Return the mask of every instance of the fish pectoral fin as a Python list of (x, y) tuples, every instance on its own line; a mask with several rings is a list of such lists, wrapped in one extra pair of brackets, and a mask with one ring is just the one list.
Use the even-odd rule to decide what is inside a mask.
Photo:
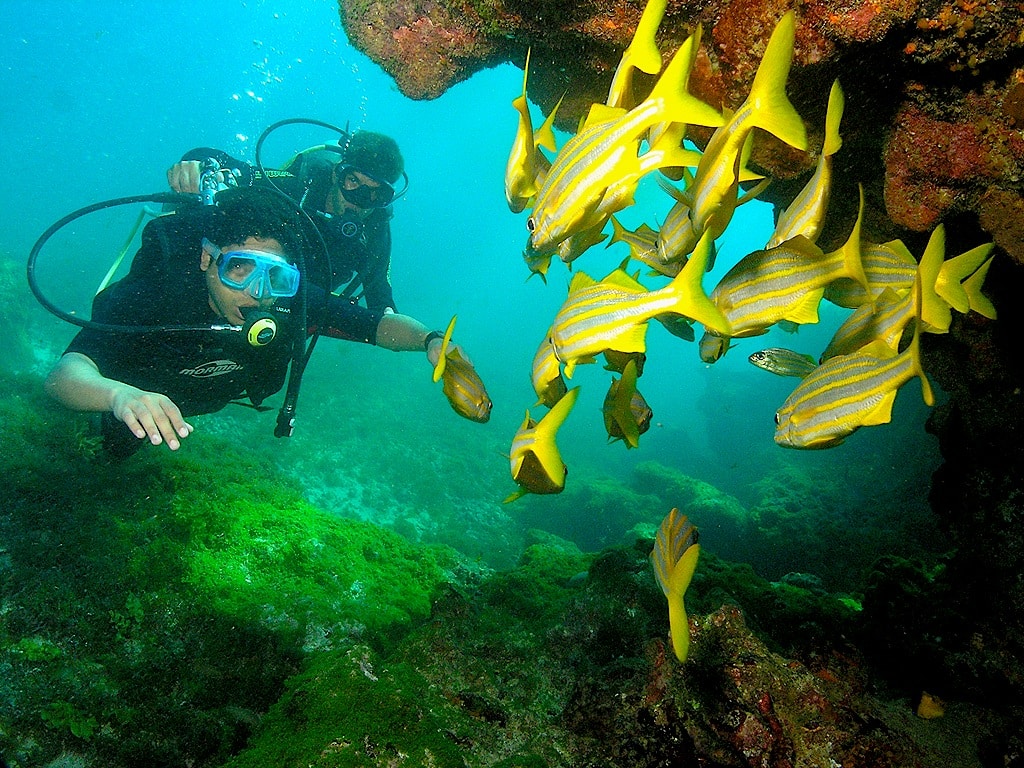
[(517, 489), (503, 500), (502, 504), (510, 503), (526, 495), (529, 492), (525, 489), (521, 487)]
[(863, 421), (863, 425), (868, 426), (885, 424), (891, 422), (892, 408), (898, 391), (894, 390), (885, 394), (880, 401), (865, 417)]
[(800, 325), (817, 323), (819, 321), (818, 308), (824, 293), (824, 288), (820, 288), (806, 294), (793, 309), (789, 311), (783, 319)]

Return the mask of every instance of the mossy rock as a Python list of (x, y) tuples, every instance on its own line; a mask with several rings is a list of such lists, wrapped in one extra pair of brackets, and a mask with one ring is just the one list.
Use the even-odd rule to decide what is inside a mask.
[(459, 741), (468, 737), (466, 717), (409, 664), (397, 663), (379, 667), (369, 648), (356, 647), (344, 652), (321, 653), (311, 658), (307, 670), (288, 681), (288, 691), (270, 711), (249, 747), (226, 764), (223, 768), (290, 768), (369, 768), (373, 766), (428, 766), (461, 768), (465, 765)]

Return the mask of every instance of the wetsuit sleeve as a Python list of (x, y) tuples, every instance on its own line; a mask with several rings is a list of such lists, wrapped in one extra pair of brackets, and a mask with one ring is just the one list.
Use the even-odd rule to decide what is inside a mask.
[(371, 265), (364, 277), (363, 291), (367, 307), (382, 310), (388, 307), (397, 311), (390, 280), (391, 244), (390, 223), (385, 221), (378, 225), (368, 238), (368, 246), (371, 256)]
[(321, 288), (312, 284), (307, 287), (307, 325), (310, 333), (317, 332), (325, 336), (376, 345), (377, 326), (384, 314), (383, 309), (370, 309), (353, 302), (349, 299), (328, 294)]

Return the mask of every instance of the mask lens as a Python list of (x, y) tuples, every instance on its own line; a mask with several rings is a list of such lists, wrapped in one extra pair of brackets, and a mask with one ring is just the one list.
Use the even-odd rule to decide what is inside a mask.
[(249, 294), (257, 299), (273, 297), (291, 297), (297, 293), (299, 282), (299, 270), (276, 255), (251, 252), (224, 253), (218, 266), (220, 279), (226, 286), (239, 290), (248, 290)]
[(354, 169), (346, 169), (342, 178), (341, 191), (346, 200), (353, 205), (362, 208), (382, 208), (388, 206), (394, 198), (395, 194), (394, 188), (385, 182), (379, 182), (378, 186), (372, 187), (363, 183)]

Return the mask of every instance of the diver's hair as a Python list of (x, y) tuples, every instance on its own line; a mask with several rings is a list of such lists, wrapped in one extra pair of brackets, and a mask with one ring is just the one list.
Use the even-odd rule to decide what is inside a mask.
[(215, 244), (221, 247), (244, 242), (247, 238), (276, 239), (281, 245), (287, 259), (295, 261), (306, 242), (304, 226), (294, 205), (272, 190), (258, 187), (224, 190), (216, 195), (216, 210), (206, 236)]
[(351, 134), (343, 146), (342, 162), (344, 166), (354, 168), (374, 178), (394, 185), (404, 173), (404, 161), (395, 140), (386, 135), (370, 131), (361, 130)]

